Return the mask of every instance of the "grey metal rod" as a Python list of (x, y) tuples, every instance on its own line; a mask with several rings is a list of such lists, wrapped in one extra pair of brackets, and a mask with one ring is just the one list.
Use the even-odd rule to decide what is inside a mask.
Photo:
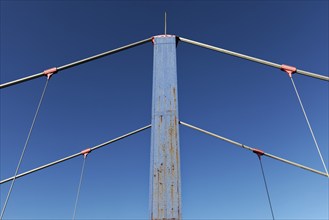
[(324, 176), (329, 177), (326, 173), (322, 172), (306, 166), (290, 161), (283, 158), (281, 158), (277, 156), (267, 153), (264, 152), (265, 157), (266, 156), (280, 161), (297, 167), (313, 172)]
[[(198, 46), (212, 50), (227, 54), (233, 56), (259, 63), (265, 65), (280, 69), (281, 69), (281, 65), (276, 63), (271, 62), (261, 59), (246, 55), (228, 50), (213, 46), (195, 41), (180, 37), (179, 36), (180, 41)], [(315, 78), (327, 81), (329, 81), (329, 77), (327, 76), (317, 74), (302, 70), (297, 69), (296, 72), (296, 73)]]
[(164, 33), (166, 36), (167, 32), (167, 14), (165, 11), (164, 25)]
[[(119, 52), (136, 46), (143, 44), (152, 40), (152, 37), (144, 40), (139, 41), (125, 46), (121, 47), (108, 51), (89, 57), (81, 60), (77, 61), (61, 66), (57, 68), (57, 72), (52, 73), (55, 74), (62, 70), (66, 69), (85, 63), (102, 57)], [(22, 78), (12, 81), (6, 83), (0, 84), (0, 89), (1, 89), (17, 84), (27, 81), (44, 76), (45, 75), (44, 72), (41, 72), (36, 74)]]
[[(17, 175), (16, 178), (17, 179), (24, 176), (35, 172), (46, 168), (57, 164), (65, 161), (76, 157), (81, 155), (81, 152), (74, 154), (70, 156), (63, 158), (39, 167), (33, 169)], [(14, 175), (13, 177), (8, 178), (0, 181), (0, 185), (1, 184), (5, 183), (14, 179)]]
[[(14, 178), (17, 179), (19, 178), (35, 172), (49, 167), (57, 164), (74, 158), (78, 156), (83, 155), (84, 155), (85, 150), (80, 152), (69, 156), (41, 166), (30, 170), (23, 173), (18, 174), (18, 175), (0, 181), (0, 185), (9, 181), (13, 180)], [(92, 151), (100, 148), (117, 141), (132, 135), (147, 129), (151, 127), (151, 125), (149, 125), (128, 133), (124, 135), (118, 137), (111, 140), (95, 146), (89, 149), (88, 148), (88, 153)]]
[(296, 72), (302, 75), (303, 75), (319, 79), (326, 81), (329, 81), (329, 77), (327, 76), (325, 76), (317, 74), (302, 70), (297, 69)]
[(151, 127), (151, 124), (146, 126), (131, 132), (116, 138), (111, 140), (98, 145), (91, 148), (92, 151), (107, 145), (122, 139), (137, 133), (147, 129)]
[(209, 135), (222, 140), (228, 142), (237, 146), (240, 147), (253, 151), (254, 149), (252, 148), (235, 141), (229, 139), (213, 133), (202, 129), (192, 125), (188, 124), (184, 122), (180, 121), (179, 123), (185, 126), (201, 132)]
[[(185, 126), (201, 132), (217, 138), (235, 145), (251, 151), (258, 150), (255, 148), (253, 148), (226, 138), (213, 133), (202, 129), (192, 125), (188, 124), (184, 122), (180, 121), (179, 123)], [(263, 152), (265, 153), (263, 155), (280, 161), (297, 167), (313, 172), (324, 176), (327, 177), (329, 177), (326, 173), (313, 169), (308, 167), (291, 161), (275, 156), (271, 154)]]
[(22, 78), (12, 81), (6, 83), (0, 84), (0, 89), (1, 89), (17, 84), (27, 81), (44, 76), (44, 73), (42, 72), (40, 73), (39, 73), (29, 76)]
[(152, 41), (152, 37), (145, 39), (128, 45), (115, 49), (109, 51), (93, 56), (77, 61), (71, 63), (57, 68), (59, 72), (61, 70), (62, 70), (79, 65), (96, 59), (112, 54), (128, 49), (136, 46), (141, 45), (148, 42)]

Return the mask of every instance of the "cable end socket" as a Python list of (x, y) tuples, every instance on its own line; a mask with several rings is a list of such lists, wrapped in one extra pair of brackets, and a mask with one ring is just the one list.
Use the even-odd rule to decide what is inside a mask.
[(88, 148), (86, 149), (82, 151), (81, 150), (81, 155), (85, 155), (84, 156), (85, 159), (90, 152), (91, 152), (91, 148)]
[(288, 74), (290, 78), (292, 78), (292, 74), (296, 72), (297, 70), (297, 68), (295, 67), (283, 64), (282, 64), (280, 68), (280, 69)]
[(58, 71), (59, 70), (55, 67), (48, 69), (43, 71), (44, 75), (47, 76), (47, 79), (50, 79), (52, 75)]
[(254, 148), (252, 151), (253, 151), (253, 153), (257, 154), (257, 155), (259, 158), (260, 160), (261, 156), (265, 155), (264, 154), (264, 151)]

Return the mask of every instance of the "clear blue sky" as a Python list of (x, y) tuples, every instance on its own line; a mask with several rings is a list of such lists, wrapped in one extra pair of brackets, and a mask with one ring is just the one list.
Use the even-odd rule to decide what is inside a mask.
[[(328, 1), (194, 1), (190, 2), (134, 1), (1, 1), (1, 83), (40, 72), (48, 68), (61, 65), (163, 33), (164, 10), (168, 12), (168, 33), (279, 63), (289, 64), (301, 69), (328, 76)], [(177, 50), (179, 110), (180, 119), (247, 145), (262, 149), (267, 152), (324, 171), (289, 78), (280, 70), (225, 55), (180, 42)], [(20, 170), (22, 172), (80, 151), (151, 123), (151, 106), (153, 46), (149, 43), (144, 45), (61, 72), (52, 78)], [(270, 219), (271, 215), (257, 157), (252, 153), (185, 127), (180, 127), (182, 192), (182, 211), (184, 219)], [(148, 219), (150, 129), (92, 153), (88, 157), (76, 217), (83, 219)], [(83, 158), (79, 157), (17, 180), (7, 208), (5, 219), (71, 219)], [(262, 158), (271, 195), (275, 216), (279, 219), (328, 219), (328, 178), (267, 158)], [(40, 78), (1, 90), (1, 180), (13, 175), (46, 79)], [(299, 75), (293, 75), (327, 165), (329, 161), (328, 136), (328, 82), (314, 79)], [(10, 184), (1, 184), (1, 208)]]

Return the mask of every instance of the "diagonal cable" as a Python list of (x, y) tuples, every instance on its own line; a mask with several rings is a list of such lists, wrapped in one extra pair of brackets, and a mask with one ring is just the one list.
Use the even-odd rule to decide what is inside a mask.
[(77, 194), (76, 198), (75, 203), (73, 214), (72, 220), (76, 219), (75, 218), (77, 206), (79, 198), (81, 186), (84, 172), (85, 165), (86, 161), (86, 156), (88, 155), (84, 155), (84, 156), (81, 172), (80, 179), (78, 187)]
[(321, 175), (326, 176), (324, 177), (329, 177), (327, 173), (322, 172), (306, 166), (302, 165), (274, 155), (267, 153), (261, 151), (255, 148), (254, 148), (248, 146), (232, 140), (221, 136), (216, 134), (197, 127), (181, 121), (179, 123), (185, 126), (193, 129), (206, 134), (214, 137), (227, 142), (235, 145), (242, 148), (246, 149), (255, 153), (256, 152), (261, 152), (263, 156), (264, 155), (273, 159), (292, 165), (315, 173)]
[(1, 212), (0, 219), (2, 219), (6, 209), (11, 193), (13, 189), (16, 178), (17, 175), (21, 164), (26, 150), (32, 133), (40, 108), (45, 95), (48, 84), (50, 78), (48, 76), (42, 93), (42, 94), (38, 105), (32, 122), (27, 138), (24, 146), (18, 163), (16, 168), (15, 173), (8, 192), (3, 208)]
[(85, 63), (104, 57), (115, 53), (141, 45), (151, 41), (152, 37), (133, 43), (114, 49), (89, 57), (70, 63), (59, 67), (55, 67), (36, 74), (32, 75), (26, 77), (11, 81), (6, 83), (0, 84), (0, 89), (2, 89), (17, 84), (38, 78), (44, 75), (44, 73), (50, 70), (51, 70), (55, 71), (53, 72), (54, 74), (65, 69), (67, 69)]
[(95, 150), (99, 149), (110, 144), (135, 134), (145, 130), (151, 127), (151, 125), (148, 125), (143, 127), (125, 134), (105, 142), (95, 146), (74, 154), (60, 159), (44, 165), (38, 167), (17, 175), (0, 181), (0, 185), (4, 183), (8, 182), (14, 179), (20, 178), (27, 175), (31, 174), (35, 172), (52, 166), (63, 162), (85, 154), (86, 152), (88, 153)]
[[(239, 53), (228, 50), (210, 45), (202, 43), (188, 39), (181, 37), (179, 37), (179, 40), (186, 43), (212, 50), (222, 53), (237, 57), (254, 62), (269, 66), (276, 68), (281, 69), (282, 65), (268, 61), (254, 57)], [(329, 81), (329, 77), (327, 76), (321, 75), (306, 71), (298, 69), (296, 69), (296, 73), (304, 75), (310, 77), (326, 81)]]
[(311, 134), (316, 147), (320, 158), (321, 160), (326, 173), (327, 173), (328, 176), (328, 172), (322, 155), (316, 139), (312, 128), (307, 115), (302, 102), (297, 89), (293, 79), (291, 76), (290, 78), (293, 86), (298, 99), (305, 118), (309, 129)]

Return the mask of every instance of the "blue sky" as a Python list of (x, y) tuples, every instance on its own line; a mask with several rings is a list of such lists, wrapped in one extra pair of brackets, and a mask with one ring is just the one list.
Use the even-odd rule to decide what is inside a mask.
[[(58, 66), (150, 37), (164, 32), (164, 10), (168, 13), (168, 33), (279, 63), (292, 65), (300, 69), (328, 76), (328, 1), (195, 1), (189, 2), (133, 1), (7, 1), (1, 0), (1, 59), (1, 83), (40, 72), (54, 66)], [(179, 115), (181, 120), (195, 125), (250, 146), (262, 149), (266, 152), (324, 171), (289, 78), (279, 70), (180, 42), (177, 48)], [(25, 171), (80, 151), (149, 124), (151, 120), (152, 74), (153, 49), (152, 42), (138, 47), (63, 71), (51, 78), (45, 98), (20, 170)], [(184, 219), (267, 219), (271, 218), (258, 160), (254, 154), (185, 127), (180, 127), (182, 192), (182, 211)], [(148, 219), (149, 164), (150, 158), (150, 129), (91, 153), (88, 157), (76, 217), (83, 219)], [(72, 215), (83, 157), (79, 157), (17, 180), (5, 214), (7, 219), (70, 219)], [(324, 177), (263, 157), (263, 163), (271, 195), (274, 212), (277, 219), (328, 219), (328, 180)], [(41, 78), (1, 90), (1, 174), (1, 180), (13, 175), (46, 79)], [(328, 82), (294, 74), (294, 79), (308, 114), (327, 166), (329, 162)], [(9, 187), (7, 182), (1, 186), (1, 208)]]

